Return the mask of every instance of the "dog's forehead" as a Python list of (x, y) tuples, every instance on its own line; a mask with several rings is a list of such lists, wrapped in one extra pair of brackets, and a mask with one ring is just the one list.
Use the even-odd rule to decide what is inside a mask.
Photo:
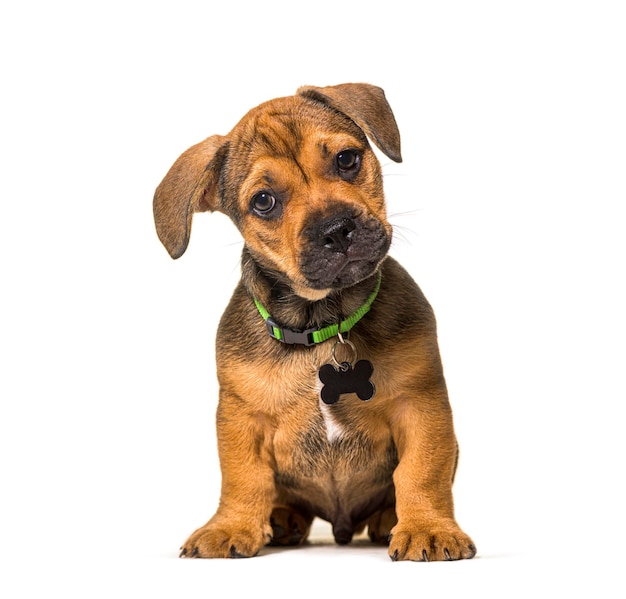
[(231, 132), (230, 137), (239, 151), (254, 157), (261, 155), (292, 156), (308, 142), (315, 141), (320, 144), (339, 135), (366, 143), (366, 137), (360, 128), (347, 116), (320, 103), (298, 96), (292, 96), (263, 103), (250, 111)]

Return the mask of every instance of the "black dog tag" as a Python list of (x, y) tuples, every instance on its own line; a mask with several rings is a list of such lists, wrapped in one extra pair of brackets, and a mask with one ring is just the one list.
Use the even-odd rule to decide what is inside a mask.
[(332, 364), (323, 365), (319, 370), (319, 379), (324, 385), (321, 390), (321, 399), (327, 404), (335, 404), (339, 399), (340, 395), (347, 393), (355, 393), (362, 400), (369, 400), (375, 395), (375, 385), (369, 380), (373, 372), (373, 365), (367, 360), (359, 360), (353, 368), (350, 362), (342, 362), (337, 370)]

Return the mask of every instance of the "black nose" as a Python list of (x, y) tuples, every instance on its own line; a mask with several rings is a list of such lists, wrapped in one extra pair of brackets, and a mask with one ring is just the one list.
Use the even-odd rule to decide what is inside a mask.
[(334, 252), (345, 252), (352, 242), (352, 234), (356, 227), (355, 222), (349, 218), (340, 218), (331, 220), (326, 222), (320, 227), (318, 235), (318, 244)]

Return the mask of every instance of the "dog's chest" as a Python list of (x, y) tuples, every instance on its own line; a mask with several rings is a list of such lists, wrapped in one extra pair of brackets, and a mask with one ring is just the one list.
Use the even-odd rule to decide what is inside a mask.
[(348, 494), (350, 486), (373, 487), (390, 484), (397, 458), (387, 419), (383, 417), (386, 398), (384, 393), (377, 393), (371, 400), (363, 401), (354, 393), (342, 394), (336, 403), (327, 406), (321, 399), (322, 384), (318, 374), (320, 367), (331, 362), (331, 346), (326, 344), (309, 351), (301, 351), (267, 344), (262, 351), (258, 346), (240, 362), (234, 379), (227, 360), (222, 365), (221, 376), (253, 412), (264, 412), (267, 416), (266, 439), (278, 486), (301, 495), (320, 489), (334, 496)]
[(328, 406), (321, 402), (302, 420), (298, 429), (290, 422), (277, 429), (274, 439), (274, 450), (277, 483), (294, 490), (314, 487), (333, 488), (339, 493), (344, 480), (346, 484), (381, 485), (390, 484), (392, 475), (397, 463), (397, 454), (388, 430), (370, 415), (357, 412), (364, 407), (357, 398), (345, 396), (340, 400), (345, 404)]

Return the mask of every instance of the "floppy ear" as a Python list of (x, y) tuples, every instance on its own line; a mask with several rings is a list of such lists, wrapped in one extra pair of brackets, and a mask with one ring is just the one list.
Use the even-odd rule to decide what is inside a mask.
[(177, 159), (155, 191), (153, 206), (155, 224), (158, 236), (173, 259), (179, 258), (186, 250), (190, 236), (193, 212), (217, 210), (218, 204), (218, 180), (228, 145), (226, 136), (214, 135), (188, 149)]
[(366, 83), (349, 83), (332, 86), (322, 87), (305, 86), (298, 89), (297, 94), (306, 97), (319, 101), (341, 112), (353, 120), (376, 145), (383, 153), (396, 162), (402, 162), (400, 147), (400, 134), (392, 111), (381, 88)]

